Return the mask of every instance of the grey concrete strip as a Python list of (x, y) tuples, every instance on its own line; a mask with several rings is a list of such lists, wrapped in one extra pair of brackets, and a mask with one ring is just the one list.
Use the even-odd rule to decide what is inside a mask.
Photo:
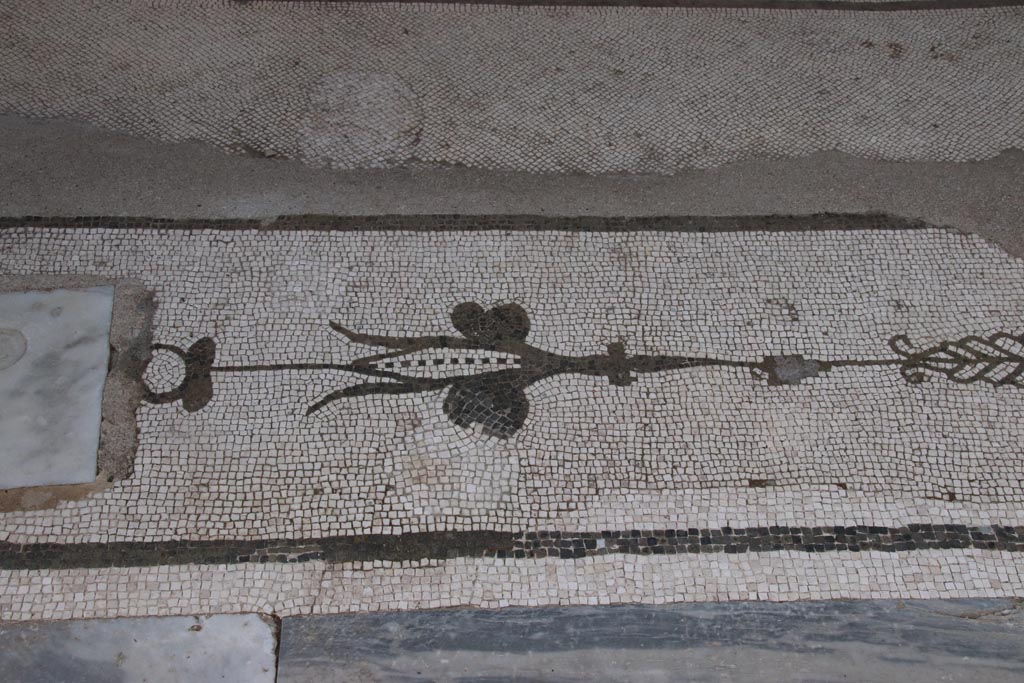
[(905, 164), (863, 160), (836, 153), (823, 153), (802, 159), (746, 162), (706, 171), (686, 171), (673, 176), (550, 176), (453, 168), (443, 170), (337, 171), (311, 168), (300, 163), (232, 156), (198, 143), (156, 143), (99, 130), (85, 124), (0, 117), (0, 215), (106, 215), (220, 218), (270, 218), (286, 214), (530, 214), (579, 216), (812, 214), (826, 211), (856, 213), (878, 211), (975, 232), (996, 241), (1012, 253), (1024, 256), (1024, 194), (1019, 191), (1024, 172), (1024, 153), (1010, 152), (986, 162)]
[(285, 619), (282, 625), (279, 683), (383, 682), (600, 681), (658, 683), (664, 681), (898, 681), (909, 683), (944, 681), (1020, 681), (1024, 675), (1024, 623), (1019, 602), (1000, 600), (768, 603), (733, 603), (647, 607), (591, 607), (484, 611), (462, 610)]
[(0, 639), (5, 644), (0, 650), (0, 679), (14, 683), (130, 683), (134, 682), (161, 683), (224, 681), (255, 683), (273, 683), (275, 676), (276, 627), (267, 620), (252, 614), (202, 617), (177, 617), (0, 624)]

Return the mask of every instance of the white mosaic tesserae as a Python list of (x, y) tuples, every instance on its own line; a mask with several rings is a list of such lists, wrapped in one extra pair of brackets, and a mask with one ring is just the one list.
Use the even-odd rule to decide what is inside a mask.
[[(321, 538), (376, 534), (393, 537), (455, 532), (438, 551), (393, 559), (273, 562), (110, 567), (97, 560), (68, 568), (31, 564), (1, 573), (0, 614), (15, 619), (259, 610), (288, 614), (469, 605), (597, 604), (694, 600), (1005, 596), (1021, 593), (1023, 562), (1013, 528), (1022, 526), (1024, 409), (1024, 264), (979, 238), (941, 229), (720, 231), (448, 230), (442, 218), (430, 229), (169, 229), (101, 226), (95, 228), (12, 227), (0, 231), (0, 274), (88, 275), (139, 281), (155, 291), (154, 353), (144, 379), (150, 395), (138, 411), (139, 443), (132, 476), (85, 498), (50, 509), (0, 513), (0, 540), (15, 544), (295, 541), (299, 547), (265, 552), (297, 557)], [(489, 534), (526, 534), (505, 554), (461, 549), (460, 543)], [(79, 584), (93, 586), (94, 601), (75, 598)], [(138, 600), (116, 598), (129, 586)]]

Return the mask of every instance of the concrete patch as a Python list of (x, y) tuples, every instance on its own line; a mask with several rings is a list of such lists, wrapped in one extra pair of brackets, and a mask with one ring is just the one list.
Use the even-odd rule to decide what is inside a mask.
[(462, 610), (286, 619), (283, 623), (279, 670), (279, 683), (467, 681), (698, 681), (900, 681), (907, 683), (942, 681), (1019, 681), (1024, 674), (1024, 622), (1015, 602), (1002, 600), (813, 602), (781, 604), (743, 603), (650, 607), (596, 607), (490, 611)]
[(0, 294), (0, 397), (5, 407), (0, 413), (0, 431), (4, 436), (5, 446), (0, 452), (0, 488), (93, 482), (96, 476), (96, 453), (99, 437), (102, 394), (108, 364), (109, 334), (113, 296), (113, 287)]
[(200, 617), (174, 617), (31, 623), (12, 625), (0, 624), (0, 638), (5, 644), (0, 650), (0, 663), (4, 680), (26, 683), (109, 683), (139, 681), (150, 683), (176, 683), (182, 681), (244, 681), (248, 683), (273, 683), (275, 676), (275, 629), (255, 614)]

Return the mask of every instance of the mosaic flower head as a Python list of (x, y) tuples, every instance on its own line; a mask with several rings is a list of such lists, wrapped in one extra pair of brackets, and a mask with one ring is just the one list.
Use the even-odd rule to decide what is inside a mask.
[(529, 315), (518, 304), (505, 304), (486, 309), (474, 302), (466, 302), (455, 307), (451, 315), (452, 324), (463, 336), (391, 337), (356, 333), (332, 321), (331, 327), (353, 342), (385, 348), (389, 351), (351, 361), (348, 367), (351, 371), (388, 381), (366, 383), (347, 387), (331, 393), (310, 407), (309, 414), (340, 398), (373, 394), (393, 394), (427, 392), (448, 388), (442, 408), (453, 423), (462, 427), (479, 426), (487, 434), (501, 438), (508, 438), (522, 427), (530, 410), (524, 388), (551, 373), (550, 355), (525, 343), (530, 327)]

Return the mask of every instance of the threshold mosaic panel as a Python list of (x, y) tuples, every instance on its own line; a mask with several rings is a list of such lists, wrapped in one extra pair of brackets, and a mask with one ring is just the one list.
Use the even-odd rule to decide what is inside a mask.
[[(0, 9), (6, 39), (0, 46), (0, 111), (24, 116), (72, 119), (156, 140), (204, 142), (235, 154), (300, 160), (315, 166), (349, 169), (453, 165), (540, 173), (668, 173), (753, 159), (798, 157), (833, 150), (870, 159), (952, 161), (987, 159), (1024, 145), (1024, 7), (977, 8), (982, 2), (719, 2), (704, 8), (585, 7), (518, 7), (464, 4), (108, 0), (60, 3), (8, 0)], [(937, 11), (888, 11), (940, 7)]]
[[(6, 219), (0, 234), (0, 274), (83, 275), (136, 279), (155, 292), (152, 358), (143, 378), (148, 391), (137, 413), (139, 444), (132, 476), (86, 498), (50, 509), (0, 513), (0, 613), (11, 618), (189, 612), (210, 607), (208, 593), (181, 594), (181, 576), (208, 571), (219, 595), (238, 596), (236, 581), (268, 562), (292, 578), (270, 591), (248, 587), (247, 598), (280, 613), (457, 605), (554, 604), (748, 598), (1001, 596), (1021, 594), (1024, 539), (1024, 264), (977, 237), (881, 217), (825, 216), (800, 218), (676, 219), (548, 219), (524, 217), (383, 217), (258, 222)], [(54, 586), (108, 575), (110, 589), (142, 571), (152, 603), (117, 602), (101, 590), (104, 609)]]

